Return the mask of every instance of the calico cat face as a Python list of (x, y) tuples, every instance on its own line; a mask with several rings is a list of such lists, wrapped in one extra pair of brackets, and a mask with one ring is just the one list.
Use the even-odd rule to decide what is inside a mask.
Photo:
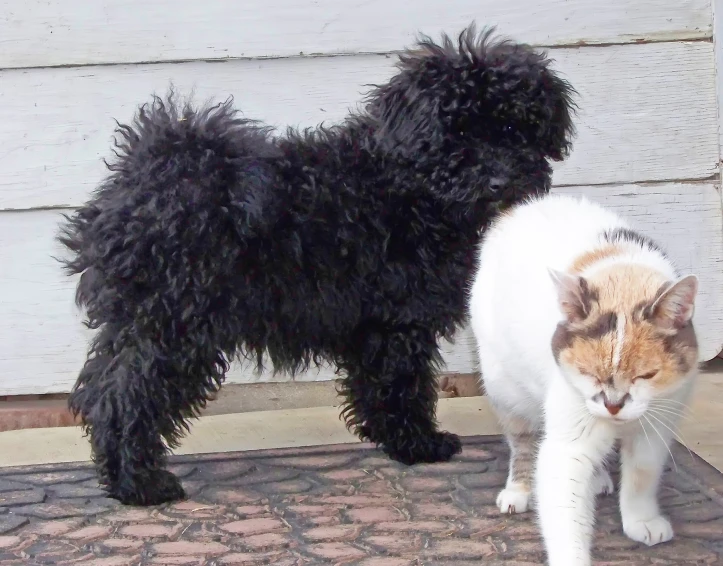
[(591, 414), (618, 422), (627, 422), (641, 418), (656, 400), (682, 387), (698, 366), (698, 346), (692, 322), (698, 281), (693, 274), (674, 281), (667, 281), (658, 273), (648, 268), (631, 265), (614, 265), (589, 278), (558, 272), (551, 272), (563, 317), (552, 339), (552, 349), (556, 360), (564, 375), (582, 395)]

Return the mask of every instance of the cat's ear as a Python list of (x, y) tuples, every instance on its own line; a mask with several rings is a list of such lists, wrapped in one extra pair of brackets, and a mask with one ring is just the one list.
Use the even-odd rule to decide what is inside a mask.
[(590, 313), (592, 300), (593, 295), (586, 280), (583, 277), (549, 269), (550, 274), (557, 294), (559, 307), (569, 323), (579, 322), (587, 318)]
[(667, 283), (659, 290), (657, 298), (649, 309), (649, 318), (652, 323), (663, 328), (677, 330), (681, 329), (688, 325), (693, 317), (695, 309), (695, 301), (698, 289), (698, 278), (694, 275), (688, 275), (672, 283)]

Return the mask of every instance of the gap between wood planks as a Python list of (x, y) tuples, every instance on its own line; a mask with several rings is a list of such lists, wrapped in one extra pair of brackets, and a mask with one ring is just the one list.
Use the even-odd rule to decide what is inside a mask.
[[(92, 63), (76, 64), (77, 63), (65, 64), (12, 67), (0, 67), (0, 72), (21, 71), (26, 71), (30, 69), (64, 69), (94, 67), (132, 66), (195, 63), (221, 63), (241, 61), (293, 59), (336, 58), (344, 57), (365, 56), (393, 57), (405, 51), (399, 50), (378, 52), (368, 51), (361, 51), (350, 53), (339, 52), (319, 53), (301, 53), (294, 55), (278, 55), (245, 57), (241, 56), (220, 58), (186, 58), (158, 60)], [(583, 40), (568, 43), (552, 44), (532, 44), (533, 48), (548, 50), (584, 48), (608, 48), (606, 47), (666, 43), (690, 43), (694, 42), (713, 43), (713, 34), (708, 32), (684, 33), (680, 35), (673, 33), (665, 33), (657, 37), (637, 38), (631, 38), (627, 41), (617, 41), (599, 42)]]
[[(720, 185), (720, 173), (715, 174), (707, 177), (695, 178), (682, 178), (678, 179), (674, 178), (669, 179), (646, 181), (622, 182), (586, 183), (582, 185), (579, 183), (564, 183), (553, 185), (553, 190), (559, 188), (584, 187), (619, 187), (628, 185), (643, 186), (643, 187), (670, 184), (711, 184)], [(58, 205), (53, 205), (33, 207), (15, 208), (0, 208), (0, 213), (27, 213), (47, 211), (65, 211), (72, 212), (81, 207), (77, 205), (72, 205), (60, 204)]]

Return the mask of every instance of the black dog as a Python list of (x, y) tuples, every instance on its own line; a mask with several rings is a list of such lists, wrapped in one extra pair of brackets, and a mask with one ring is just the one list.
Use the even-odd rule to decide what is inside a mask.
[(116, 161), (109, 166), (111, 173), (89, 202), (68, 219), (59, 240), (74, 253), (65, 268), (80, 276), (76, 301), (87, 310), (89, 328), (98, 330), (69, 402), (90, 432), (93, 455), (101, 481), (111, 496), (127, 504), (153, 505), (185, 496), (179, 480), (164, 468), (168, 449), (176, 446), (192, 418), (220, 387), (230, 360), (238, 355), (259, 363), (266, 352), (276, 370), (294, 373), (322, 361), (334, 363), (343, 374), (344, 417), (359, 437), (380, 445), (391, 458), (405, 463), (446, 461), (462, 449), (458, 437), (439, 430), (435, 418), (438, 340), (452, 335), (465, 318), (465, 297), (480, 233), (501, 210), (523, 198), (550, 190), (551, 167), (546, 158), (561, 160), (570, 146), (573, 89), (549, 69), (549, 59), (526, 46), (494, 39), (469, 28), (454, 43), (447, 37), (438, 45), (426, 37), (400, 57), (399, 71), (389, 82), (372, 90), (366, 108), (334, 127), (274, 136), (264, 127), (239, 117), (228, 103), (199, 111), (157, 99), (141, 108), (132, 126), (120, 126)]

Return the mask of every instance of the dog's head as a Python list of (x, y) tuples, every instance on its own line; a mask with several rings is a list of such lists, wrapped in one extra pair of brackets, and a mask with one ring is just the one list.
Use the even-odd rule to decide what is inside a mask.
[(550, 58), (526, 45), (492, 38), (493, 29), (477, 34), (473, 25), (461, 33), (456, 44), (446, 35), (439, 44), (425, 36), (411, 49), (400, 55), (399, 71), (387, 84), (377, 87), (369, 97), (369, 111), (380, 123), (378, 138), (383, 147), (411, 158), (417, 153), (456, 145), (489, 144), (535, 152), (555, 160), (562, 160), (569, 151), (574, 130), (572, 121), (574, 89), (550, 69)]

